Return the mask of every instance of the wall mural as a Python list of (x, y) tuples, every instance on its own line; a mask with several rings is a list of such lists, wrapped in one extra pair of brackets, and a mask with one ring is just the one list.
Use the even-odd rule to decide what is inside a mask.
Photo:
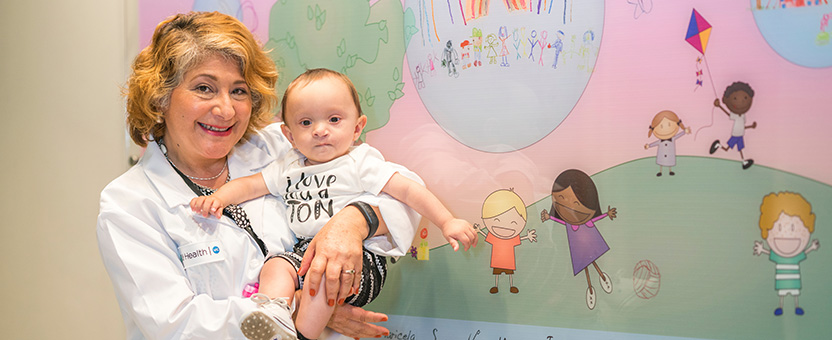
[(468, 251), (453, 252), (435, 226), (423, 221), (411, 250), (392, 265), (384, 293), (368, 308), (390, 314), (388, 339), (512, 339), (795, 338), (832, 338), (832, 251), (820, 246), (832, 241), (832, 133), (832, 44), (828, 33), (832, 7), (826, 0), (680, 1), (624, 0), (376, 0), (372, 1), (212, 0), (139, 0), (140, 44), (146, 46), (156, 24), (169, 15), (192, 10), (216, 10), (238, 17), (255, 33), (271, 53), (281, 73), (278, 92), (306, 68), (328, 67), (349, 75), (357, 86), (368, 123), (362, 138), (382, 151), (386, 158), (417, 171), (434, 193), (458, 216), (474, 223), (480, 234), (480, 244)]

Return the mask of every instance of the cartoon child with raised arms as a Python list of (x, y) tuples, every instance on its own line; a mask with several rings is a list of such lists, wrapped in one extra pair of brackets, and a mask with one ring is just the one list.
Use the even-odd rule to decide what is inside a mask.
[(501, 274), (506, 274), (509, 279), (510, 292), (515, 294), (520, 291), (513, 283), (513, 277), (516, 267), (515, 247), (520, 246), (523, 240), (536, 242), (536, 233), (534, 229), (529, 230), (525, 236), (519, 236), (526, 226), (527, 216), (526, 206), (521, 198), (512, 190), (501, 189), (490, 194), (485, 200), (482, 207), (482, 220), (487, 232), (480, 229), (478, 224), (473, 225), (481, 234), (486, 236), (485, 241), (492, 245), (491, 260), (490, 264), (495, 278), (495, 285), (490, 290), (491, 295), (499, 292), (499, 279)]
[(612, 282), (608, 274), (602, 271), (596, 260), (606, 253), (610, 248), (600, 233), (595, 223), (608, 216), (612, 221), (616, 216), (616, 208), (608, 208), (607, 212), (602, 215), (596, 186), (590, 177), (582, 171), (574, 169), (564, 170), (555, 180), (552, 189), (552, 206), (550, 211), (542, 210), (541, 215), (541, 221), (552, 220), (565, 226), (570, 251), (573, 270), (573, 274), (577, 276), (581, 271), (585, 271), (588, 288), (586, 292), (586, 302), (589, 309), (594, 309), (596, 302), (596, 292), (591, 283), (589, 267), (591, 264), (599, 275), (602, 289), (609, 295), (612, 291)]
[[(431, 192), (421, 185), (397, 172), (401, 167), (385, 161), (380, 152), (366, 144), (354, 146), (366, 123), (367, 117), (362, 113), (356, 88), (346, 75), (327, 69), (312, 69), (298, 76), (287, 88), (282, 103), (282, 132), (295, 149), (294, 153), (272, 163), (260, 173), (230, 181), (210, 196), (201, 196), (192, 200), (191, 208), (200, 214), (219, 216), (227, 204), (236, 204), (267, 194), (279, 195), (284, 198), (290, 227), (298, 239), (294, 252), (276, 255), (283, 260), (270, 260), (263, 265), (259, 292), (251, 296), (261, 309), (244, 316), (241, 325), (242, 332), (250, 339), (271, 339), (277, 336), (282, 339), (315, 339), (320, 336), (335, 307), (332, 300), (327, 301), (324, 281), (317, 287), (304, 286), (297, 274), (303, 254), (312, 238), (336, 212), (344, 208), (361, 195), (386, 193), (406, 204), (438, 226), (455, 251), (462, 245), (466, 250), (477, 243), (477, 232), (469, 222), (454, 217)], [(360, 286), (345, 302), (359, 307), (367, 304), (379, 294), (386, 276), (386, 261), (383, 256), (364, 247), (363, 272), (348, 269), (342, 274), (359, 276), (353, 280), (360, 280)], [(293, 325), (290, 308), (296, 289), (302, 289), (297, 325)], [(278, 274), (266, 276), (265, 271)]]
[(745, 147), (744, 140), (744, 134), (746, 129), (754, 129), (757, 125), (756, 121), (749, 125), (745, 125), (746, 119), (746, 115), (752, 104), (754, 93), (753, 89), (746, 83), (742, 82), (735, 82), (726, 88), (722, 100), (728, 110), (722, 107), (719, 102), (719, 99), (715, 99), (714, 106), (719, 108), (733, 121), (733, 125), (730, 139), (727, 141), (727, 145), (723, 146), (719, 140), (715, 140), (710, 146), (709, 153), (714, 154), (717, 150), (721, 148), (726, 152), (736, 146), (742, 161), (742, 167), (744, 170), (750, 168), (754, 163), (753, 159), (745, 159), (742, 151)]
[(779, 297), (779, 307), (774, 310), (775, 317), (783, 314), (784, 299), (788, 294), (794, 297), (795, 315), (804, 315), (804, 310), (798, 305), (798, 297), (801, 292), (801, 282), (800, 263), (807, 258), (807, 253), (819, 249), (819, 243), (817, 239), (811, 240), (811, 235), (814, 231), (815, 217), (810, 204), (800, 194), (791, 192), (770, 193), (764, 197), (760, 209), (759, 227), (761, 231), (761, 236), (768, 245), (769, 249), (765, 249), (763, 241), (754, 241), (754, 255), (769, 254), (769, 260), (775, 263), (775, 289)]
[(690, 128), (685, 126), (680, 118), (672, 111), (665, 110), (655, 114), (648, 131), (648, 139), (652, 134), (659, 140), (644, 145), (645, 151), (651, 147), (658, 147), (657, 151), (656, 162), (659, 167), (659, 172), (655, 175), (661, 177), (663, 167), (667, 167), (669, 176), (674, 176), (675, 174), (671, 168), (676, 165), (676, 150), (675, 141), (685, 135), (690, 133)]

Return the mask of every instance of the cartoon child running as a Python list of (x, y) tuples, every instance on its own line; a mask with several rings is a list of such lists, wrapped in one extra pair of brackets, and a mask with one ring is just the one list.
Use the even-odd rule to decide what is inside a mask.
[(656, 161), (659, 166), (659, 171), (655, 176), (662, 176), (662, 171), (663, 167), (668, 167), (670, 177), (675, 175), (671, 168), (676, 165), (676, 154), (675, 141), (685, 135), (690, 133), (690, 128), (685, 126), (676, 114), (671, 111), (665, 110), (656, 114), (652, 120), (648, 133), (648, 137), (654, 135), (660, 140), (644, 145), (645, 150), (651, 147), (658, 147)]
[(485, 241), (492, 245), (491, 264), (495, 278), (495, 286), (490, 289), (490, 294), (496, 294), (498, 290), (500, 274), (505, 274), (509, 277), (510, 292), (515, 294), (519, 292), (518, 288), (513, 285), (513, 275), (516, 269), (515, 252), (515, 247), (519, 246), (524, 239), (536, 243), (536, 234), (534, 229), (529, 230), (525, 236), (519, 236), (526, 224), (527, 216), (526, 206), (520, 197), (511, 190), (501, 189), (492, 193), (485, 199), (482, 209), (482, 219), (487, 232), (483, 231), (477, 223), (473, 225), (481, 234), (486, 236)]
[(609, 295), (612, 291), (612, 282), (609, 276), (601, 270), (596, 260), (610, 249), (594, 223), (608, 216), (612, 221), (616, 216), (616, 208), (609, 208), (607, 213), (601, 214), (599, 199), (596, 187), (590, 176), (579, 170), (571, 169), (563, 172), (555, 179), (552, 189), (552, 207), (550, 212), (543, 210), (541, 214), (541, 221), (552, 220), (566, 226), (567, 237), (572, 261), (573, 273), (576, 277), (581, 271), (585, 271), (588, 287), (586, 294), (587, 305), (590, 310), (594, 309), (596, 302), (596, 294), (590, 280), (589, 264), (593, 265), (599, 275), (602, 288)]
[(770, 193), (764, 197), (760, 209), (761, 213), (759, 223), (762, 238), (766, 241), (770, 249), (765, 248), (762, 241), (754, 241), (754, 254), (758, 256), (764, 253), (769, 255), (769, 260), (775, 263), (775, 288), (779, 297), (779, 307), (774, 310), (775, 317), (782, 315), (784, 300), (787, 295), (793, 295), (796, 315), (804, 315), (804, 310), (798, 305), (798, 298), (801, 288), (800, 262), (806, 259), (808, 253), (819, 248), (819, 241), (815, 239), (810, 241), (814, 229), (815, 217), (810, 204), (798, 193), (786, 192)]
[(744, 142), (744, 133), (746, 129), (754, 129), (757, 125), (756, 121), (746, 127), (745, 123), (746, 119), (745, 115), (751, 107), (754, 94), (753, 90), (747, 83), (741, 82), (735, 82), (726, 88), (722, 100), (728, 109), (727, 111), (719, 104), (719, 99), (715, 99), (714, 106), (719, 108), (733, 121), (733, 125), (731, 137), (727, 142), (727, 146), (722, 146), (719, 140), (715, 140), (711, 145), (709, 152), (713, 154), (721, 147), (725, 152), (736, 146), (742, 160), (742, 169), (749, 169), (754, 163), (753, 159), (745, 159), (742, 151), (745, 147)]

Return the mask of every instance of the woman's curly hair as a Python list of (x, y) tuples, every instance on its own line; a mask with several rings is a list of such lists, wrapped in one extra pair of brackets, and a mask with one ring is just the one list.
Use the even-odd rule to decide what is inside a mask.
[(273, 116), (272, 110), (278, 101), (275, 89), (278, 73), (271, 58), (262, 48), (253, 35), (241, 22), (230, 16), (216, 12), (192, 12), (185, 14), (179, 14), (169, 17), (157, 26), (149, 46), (140, 52), (133, 62), (131, 75), (124, 91), (127, 101), (127, 125), (130, 136), (137, 145), (144, 147), (148, 141), (164, 137), (165, 125), (163, 114), (168, 108), (172, 91), (182, 82), (185, 73), (208, 58), (217, 55), (236, 61), (251, 92), (252, 104), (251, 117), (243, 139), (249, 138), (251, 134), (270, 123)]

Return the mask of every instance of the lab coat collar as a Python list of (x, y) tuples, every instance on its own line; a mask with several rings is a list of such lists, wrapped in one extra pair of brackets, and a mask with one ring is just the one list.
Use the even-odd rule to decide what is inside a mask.
[[(154, 141), (150, 141), (139, 164), (144, 170), (145, 174), (150, 182), (156, 189), (169, 208), (181, 205), (188, 205), (195, 194), (175, 171), (163, 154), (158, 144)], [(258, 172), (274, 160), (274, 156), (257, 147), (250, 140), (235, 146), (229, 157), (229, 172), (232, 179), (247, 176)], [(253, 138), (259, 138), (256, 134)]]

